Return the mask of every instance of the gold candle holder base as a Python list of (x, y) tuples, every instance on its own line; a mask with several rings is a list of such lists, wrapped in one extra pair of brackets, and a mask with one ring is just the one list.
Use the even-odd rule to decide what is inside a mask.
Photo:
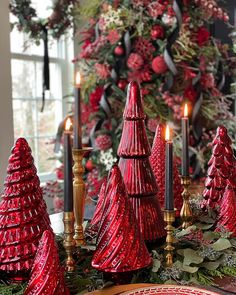
[(66, 271), (69, 272), (74, 272), (75, 270), (75, 262), (72, 255), (75, 248), (74, 231), (74, 221), (75, 221), (73, 212), (64, 212), (63, 216), (64, 228), (64, 237), (63, 244), (67, 255), (66, 264)]
[(85, 242), (83, 228), (84, 209), (85, 203), (85, 184), (83, 180), (84, 168), (82, 164), (82, 161), (85, 153), (89, 151), (92, 151), (92, 148), (89, 148), (75, 149), (73, 147), (72, 152), (74, 162), (73, 171), (74, 175), (73, 188), (74, 208), (75, 224), (75, 233), (74, 237), (76, 245), (76, 247), (78, 247), (86, 244)]
[(166, 245), (164, 249), (165, 249), (166, 253), (167, 253), (165, 257), (166, 259), (166, 267), (171, 267), (173, 264), (173, 252), (175, 248), (173, 245), (174, 241), (173, 233), (174, 229), (175, 228), (171, 225), (174, 223), (175, 219), (175, 210), (164, 210), (164, 221), (165, 221), (167, 225), (165, 228), (167, 232), (166, 241)]
[(181, 224), (182, 229), (186, 229), (188, 227), (192, 225), (192, 212), (189, 201), (190, 197), (189, 187), (191, 183), (191, 178), (188, 176), (181, 176), (181, 183), (184, 189), (182, 193), (183, 203), (180, 214), (182, 225)]

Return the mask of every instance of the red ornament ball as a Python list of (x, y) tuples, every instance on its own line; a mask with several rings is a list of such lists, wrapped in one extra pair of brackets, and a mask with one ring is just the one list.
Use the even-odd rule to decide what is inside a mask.
[(163, 39), (165, 34), (164, 28), (160, 25), (156, 25), (152, 27), (150, 34), (151, 34), (151, 38), (154, 40), (159, 39)]
[(125, 52), (125, 51), (122, 45), (119, 44), (119, 45), (115, 47), (114, 52), (115, 55), (118, 56), (123, 56)]
[(128, 81), (124, 79), (120, 79), (117, 84), (117, 85), (121, 90), (125, 90), (128, 83)]
[(89, 171), (93, 170), (95, 167), (92, 161), (92, 160), (89, 159), (86, 163), (85, 166), (85, 168)]
[(105, 150), (109, 149), (112, 145), (112, 140), (110, 136), (106, 134), (101, 134), (103, 135), (98, 135), (95, 140), (95, 144), (97, 148), (97, 149), (105, 151)]
[(154, 58), (152, 62), (152, 68), (154, 72), (158, 74), (162, 74), (166, 72), (168, 68), (166, 63), (163, 57), (164, 56), (158, 56)]

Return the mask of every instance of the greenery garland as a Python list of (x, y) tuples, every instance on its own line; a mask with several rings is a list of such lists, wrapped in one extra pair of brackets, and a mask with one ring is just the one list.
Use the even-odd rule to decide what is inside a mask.
[[(174, 233), (177, 242), (175, 245), (175, 261), (173, 266), (169, 268), (164, 267), (165, 254), (162, 246), (149, 245), (149, 249), (153, 258), (153, 265), (148, 268), (140, 270), (134, 273), (131, 283), (135, 284), (140, 283), (168, 284), (213, 286), (217, 287), (215, 281), (216, 278), (221, 278), (225, 276), (236, 276), (236, 255), (235, 251), (236, 243), (236, 237), (231, 237), (231, 234), (223, 229), (220, 231), (215, 231), (215, 225), (216, 217), (213, 211), (209, 211), (204, 213), (201, 208), (202, 197), (196, 197), (191, 200), (191, 205), (194, 215), (194, 224), (186, 229), (176, 229)], [(93, 251), (86, 249), (80, 249), (80, 255), (74, 255), (76, 263), (76, 272), (65, 276), (66, 285), (69, 289), (71, 294), (77, 294), (83, 290), (94, 291), (92, 290), (101, 289), (111, 284), (111, 278), (104, 277), (102, 273), (92, 268), (91, 263)], [(23, 295), (26, 283), (17, 285), (11, 284), (7, 278), (1, 277), (0, 273), (0, 295)], [(56, 239), (58, 246), (61, 264), (65, 261), (66, 255), (63, 245), (63, 237), (57, 234)], [(87, 240), (88, 244), (94, 244), (94, 240)]]
[(13, 27), (16, 26), (18, 30), (29, 34), (29, 38), (39, 45), (40, 40), (44, 38), (44, 30), (47, 29), (50, 35), (54, 38), (59, 39), (65, 32), (69, 27), (72, 27), (73, 22), (72, 11), (78, 0), (57, 0), (53, 6), (53, 12), (49, 17), (45, 19), (38, 17), (36, 10), (32, 6), (31, 0), (10, 0), (10, 12), (17, 17), (17, 21), (13, 23)]

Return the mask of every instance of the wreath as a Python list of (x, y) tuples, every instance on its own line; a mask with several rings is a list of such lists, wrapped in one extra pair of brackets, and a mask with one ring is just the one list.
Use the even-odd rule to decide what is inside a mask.
[(72, 27), (73, 22), (72, 11), (73, 7), (77, 2), (77, 0), (57, 0), (53, 6), (53, 11), (51, 15), (45, 19), (38, 17), (36, 10), (31, 6), (31, 0), (10, 0), (10, 12), (17, 17), (17, 21), (12, 24), (12, 25), (17, 27), (18, 30), (29, 34), (29, 38), (33, 40), (39, 45), (40, 40), (45, 38), (45, 28), (53, 38), (59, 39), (65, 32), (69, 27)]
[(73, 19), (72, 12), (74, 6), (79, 0), (56, 0), (53, 6), (53, 12), (49, 17), (44, 19), (37, 16), (37, 12), (32, 6), (31, 0), (10, 0), (10, 12), (17, 17), (17, 21), (12, 24), (12, 28), (16, 26), (18, 30), (26, 33), (29, 35), (29, 39), (33, 41), (39, 46), (41, 40), (43, 40), (44, 46), (44, 55), (43, 78), (42, 105), (41, 111), (43, 111), (45, 103), (45, 91), (50, 89), (50, 77), (49, 66), (48, 43), (48, 34), (54, 38), (59, 39), (65, 32), (68, 28), (72, 27), (73, 23)]

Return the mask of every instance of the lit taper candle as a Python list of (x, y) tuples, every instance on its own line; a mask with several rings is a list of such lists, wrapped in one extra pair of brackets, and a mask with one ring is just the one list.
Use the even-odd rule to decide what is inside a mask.
[(66, 121), (64, 135), (64, 212), (73, 212), (73, 194), (72, 173), (72, 154), (71, 139), (71, 135), (70, 128), (72, 123), (71, 122), (70, 118), (69, 117)]
[(182, 176), (189, 176), (189, 125), (188, 110), (188, 106), (186, 103), (184, 106), (184, 117), (182, 117)]
[(81, 121), (81, 76), (79, 72), (77, 72), (75, 78), (75, 103), (74, 120), (74, 124), (73, 128), (74, 132), (74, 142), (73, 147), (76, 149), (81, 149), (82, 147), (82, 133), (81, 126), (82, 128)]
[(165, 141), (166, 139), (166, 149), (165, 168), (165, 210), (174, 210), (174, 205), (173, 186), (173, 143), (171, 139), (170, 138), (170, 130), (168, 124), (166, 127)]

